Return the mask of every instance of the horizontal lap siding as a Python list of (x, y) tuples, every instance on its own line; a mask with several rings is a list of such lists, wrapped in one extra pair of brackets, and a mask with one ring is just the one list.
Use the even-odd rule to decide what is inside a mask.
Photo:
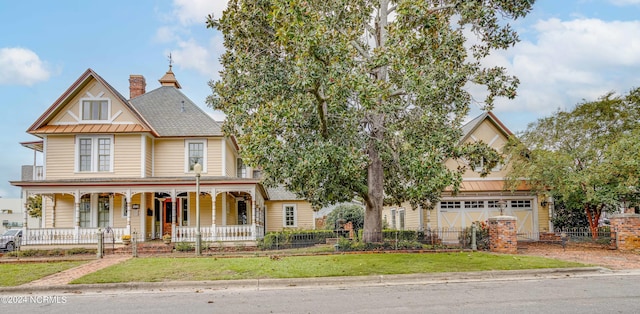
[[(70, 228), (75, 227), (74, 221), (75, 217), (75, 211), (74, 196), (65, 194), (66, 195), (56, 195), (54, 202), (46, 202), (51, 205), (55, 204), (55, 213), (53, 212), (53, 208), (47, 208), (47, 215), (55, 215), (55, 228)], [(47, 225), (47, 227), (54, 227), (51, 225)]]
[(313, 211), (310, 203), (305, 201), (266, 201), (265, 204), (267, 207), (267, 224), (266, 231), (269, 232), (281, 231), (285, 228), (283, 224), (283, 204), (295, 204), (297, 212), (297, 226), (290, 229), (314, 229), (314, 224)]
[(70, 178), (74, 177), (74, 166), (75, 158), (74, 154), (75, 150), (75, 137), (72, 135), (49, 135), (46, 139), (46, 150), (45, 154), (46, 176), (47, 180)]
[(208, 164), (207, 171), (207, 175), (214, 176), (219, 176), (222, 171), (222, 149), (221, 147), (222, 139), (218, 138), (209, 139), (207, 145), (207, 159)]
[(164, 139), (162, 140), (156, 140), (154, 157), (155, 161), (155, 172), (154, 177), (185, 176), (185, 142), (181, 139)]
[(131, 177), (140, 177), (141, 173), (142, 160), (141, 147), (141, 135), (116, 135), (114, 139), (114, 172), (112, 173), (104, 174), (100, 173), (100, 176)]

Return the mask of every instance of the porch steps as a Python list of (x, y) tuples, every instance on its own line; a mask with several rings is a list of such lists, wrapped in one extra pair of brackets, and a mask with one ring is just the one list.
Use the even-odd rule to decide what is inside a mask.
[[(166, 254), (172, 253), (174, 247), (173, 244), (166, 244), (159, 242), (155, 243), (139, 243), (137, 246), (137, 253), (140, 255)], [(133, 245), (128, 245), (126, 246), (122, 246), (111, 249), (107, 248), (107, 251), (110, 251), (114, 254), (132, 254)]]

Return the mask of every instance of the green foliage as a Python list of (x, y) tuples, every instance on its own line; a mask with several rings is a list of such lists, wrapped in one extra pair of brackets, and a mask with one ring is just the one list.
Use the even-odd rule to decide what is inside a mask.
[(30, 216), (35, 218), (39, 218), (42, 217), (42, 195), (33, 195), (28, 197), (27, 204), (27, 210)]
[(326, 243), (326, 239), (335, 237), (335, 233), (333, 231), (325, 230), (286, 230), (288, 231), (276, 232), (270, 232), (265, 235), (264, 238), (259, 240), (257, 246), (263, 250), (279, 249), (312, 246), (316, 244), (322, 244)]
[(582, 228), (590, 226), (584, 210), (580, 204), (574, 201), (574, 202), (569, 201), (565, 202), (562, 198), (562, 196), (556, 196), (554, 199), (552, 222), (555, 228), (561, 229), (574, 228)]
[(533, 190), (539, 193), (550, 193), (559, 198), (567, 209), (573, 210), (579, 208), (584, 212), (591, 230), (596, 229), (601, 212), (615, 210), (622, 201), (635, 200), (638, 196), (638, 181), (640, 170), (637, 154), (640, 144), (640, 89), (634, 89), (626, 96), (617, 96), (612, 93), (606, 94), (596, 101), (579, 103), (572, 111), (558, 111), (552, 116), (543, 118), (528, 126), (527, 130), (516, 138), (511, 139), (505, 150), (510, 157), (512, 167), (508, 176), (512, 187), (517, 186), (522, 178), (526, 178)]
[[(478, 250), (483, 250), (488, 251), (490, 247), (489, 246), (489, 225), (485, 222), (481, 222), (477, 221), (473, 223), (475, 223), (476, 227), (476, 245)], [(464, 228), (462, 233), (459, 235), (459, 239), (460, 245), (464, 248), (471, 248), (473, 230), (471, 226)]]
[(69, 249), (66, 251), (66, 255), (72, 255), (91, 254), (96, 254), (96, 249), (92, 249), (79, 247), (80, 248), (73, 248)]
[[(489, 110), (496, 97), (514, 98), (518, 80), (506, 74), (502, 67), (485, 68), (480, 61), (495, 49), (506, 49), (518, 41), (517, 35), (505, 20), (524, 17), (531, 9), (534, 0), (438, 1), (408, 0), (404, 1), (320, 0), (293, 1), (285, 0), (231, 0), (220, 19), (208, 18), (207, 26), (222, 31), (226, 53), (220, 58), (224, 67), (219, 81), (209, 83), (214, 93), (206, 100), (213, 108), (224, 112), (227, 118), (223, 127), (226, 134), (235, 136), (241, 148), (241, 155), (248, 164), (262, 167), (265, 183), (271, 185), (281, 184), (317, 207), (360, 198), (366, 203), (365, 240), (380, 240), (383, 202), (398, 204), (408, 200), (414, 207), (436, 202), (446, 187), (458, 188), (464, 168), (448, 169), (444, 162), (449, 159), (486, 160), (484, 174), (501, 158), (484, 143), (460, 144), (461, 125), (468, 113), (472, 98), (468, 84), (486, 87), (485, 105)], [(469, 46), (467, 29), (477, 36)]]
[(338, 206), (328, 214), (325, 223), (325, 229), (331, 230), (335, 230), (336, 226), (336, 221), (341, 218), (345, 220), (345, 222), (352, 222), (354, 230), (358, 231), (362, 229), (364, 225), (364, 208), (361, 206), (353, 204), (343, 204)]
[(195, 246), (191, 243), (182, 241), (182, 242), (175, 243), (175, 250), (181, 252), (195, 251)]

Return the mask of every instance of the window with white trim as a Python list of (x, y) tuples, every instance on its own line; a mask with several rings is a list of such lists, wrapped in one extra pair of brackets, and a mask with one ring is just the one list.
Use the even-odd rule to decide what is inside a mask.
[(99, 195), (98, 198), (98, 227), (106, 227), (110, 226), (110, 197), (107, 195)]
[(404, 208), (402, 208), (398, 210), (399, 218), (398, 216), (399, 224), (399, 228), (400, 230), (404, 230), (405, 226), (405, 212)]
[(512, 204), (510, 204), (512, 208), (531, 208), (531, 200), (511, 200), (510, 203)]
[(283, 226), (286, 227), (296, 227), (297, 225), (297, 214), (296, 205), (294, 204), (286, 204), (284, 205), (283, 206)]
[(457, 209), (461, 208), (461, 202), (459, 201), (444, 201), (440, 202), (440, 208), (443, 209)]
[(397, 222), (396, 215), (396, 209), (392, 209), (390, 210), (391, 222), (391, 227), (392, 229), (396, 229), (396, 220)]
[(464, 204), (464, 208), (468, 209), (477, 208), (483, 208), (484, 206), (484, 202), (482, 201), (465, 201)]
[(198, 162), (202, 167), (202, 171), (206, 172), (206, 140), (188, 140), (185, 144), (186, 148), (185, 152), (186, 158), (185, 172), (193, 172), (194, 166)]
[(81, 116), (83, 121), (99, 121), (104, 122), (109, 120), (110, 112), (110, 104), (108, 99), (83, 99), (81, 102)]
[(77, 136), (76, 145), (77, 158), (76, 167), (76, 172), (110, 172), (113, 168), (113, 136), (96, 135), (90, 136), (83, 135), (81, 136)]
[(82, 227), (90, 227), (91, 225), (91, 195), (82, 195), (80, 202), (79, 215), (79, 226)]

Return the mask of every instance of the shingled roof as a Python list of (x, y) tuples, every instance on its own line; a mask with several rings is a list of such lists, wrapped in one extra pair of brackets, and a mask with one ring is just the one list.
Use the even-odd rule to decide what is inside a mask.
[(180, 91), (177, 88), (169, 86), (163, 86), (134, 98), (129, 101), (133, 106), (138, 111), (157, 133), (161, 137), (175, 137), (218, 136), (222, 136), (220, 125)]

